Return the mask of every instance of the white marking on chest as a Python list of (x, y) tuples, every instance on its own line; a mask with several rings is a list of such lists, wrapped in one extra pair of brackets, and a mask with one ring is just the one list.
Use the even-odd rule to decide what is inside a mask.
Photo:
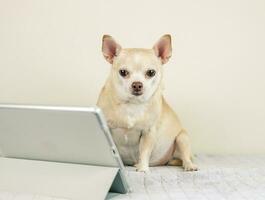
[(142, 126), (137, 123), (140, 120), (144, 117), (147, 108), (146, 104), (125, 104), (120, 107), (121, 112), (121, 116), (125, 119), (128, 125), (128, 129), (117, 128), (112, 130), (113, 136), (113, 138), (118, 148), (120, 154), (125, 164), (130, 164), (128, 165), (134, 164), (138, 161), (139, 147), (139, 142), (141, 134), (141, 130)]
[(124, 117), (128, 118), (127, 119), (127, 122), (129, 127), (127, 128), (132, 128), (135, 124), (137, 121), (137, 120), (141, 119), (144, 115), (146, 110), (146, 105), (138, 104), (127, 104), (129, 105), (125, 105), (123, 109)]

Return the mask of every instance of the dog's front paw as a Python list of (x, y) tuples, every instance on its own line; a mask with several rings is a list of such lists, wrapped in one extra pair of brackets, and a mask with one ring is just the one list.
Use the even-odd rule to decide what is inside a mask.
[(139, 163), (138, 163), (134, 165), (136, 167), (136, 171), (141, 172), (145, 172), (146, 173), (151, 172), (149, 170), (149, 166), (145, 164)]
[(197, 171), (198, 169), (198, 167), (194, 164), (191, 162), (183, 162), (183, 167), (185, 171)]
[(107, 120), (107, 124), (110, 129), (114, 129), (117, 128), (117, 124), (112, 120)]

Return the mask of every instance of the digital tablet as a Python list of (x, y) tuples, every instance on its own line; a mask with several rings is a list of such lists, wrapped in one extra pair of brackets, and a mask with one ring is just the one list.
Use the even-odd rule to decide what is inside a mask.
[(0, 153), (2, 157), (32, 160), (57, 162), (62, 163), (68, 163), (108, 167), (119, 167), (119, 174), (112, 185), (111, 190), (115, 192), (126, 193), (129, 189), (124, 172), (124, 166), (116, 147), (112, 139), (110, 132), (100, 108), (96, 107), (69, 107), (47, 106), (23, 105), (0, 105)]

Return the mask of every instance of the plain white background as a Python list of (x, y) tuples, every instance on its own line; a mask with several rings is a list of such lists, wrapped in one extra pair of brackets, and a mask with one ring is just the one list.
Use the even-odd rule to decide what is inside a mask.
[(101, 54), (101, 40), (103, 33), (111, 34), (124, 47), (138, 47), (151, 48), (158, 38), (165, 33), (171, 33), (173, 40), (173, 56), (169, 63), (164, 66), (165, 74), (165, 97), (177, 113), (191, 136), (195, 153), (224, 154), (244, 154), (265, 153), (265, 28), (265, 0), (202, 0), (198, 1), (142, 0), (127, 1), (123, 0), (87, 1), (48, 0), (44, 1), (38, 0), (0, 0), (0, 103), (19, 103), (32, 104), (89, 106), (95, 104), (100, 90), (109, 72), (110, 67)]

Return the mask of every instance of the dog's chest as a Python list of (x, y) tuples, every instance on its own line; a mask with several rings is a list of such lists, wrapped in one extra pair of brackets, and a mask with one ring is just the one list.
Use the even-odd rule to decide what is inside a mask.
[(130, 130), (119, 128), (114, 128), (116, 129), (112, 129), (112, 135), (115, 143), (121, 156), (124, 163), (128, 165), (132, 165), (136, 163), (137, 163), (138, 159), (139, 151), (139, 144), (141, 136), (142, 135), (141, 130), (137, 129), (130, 129)]
[(146, 123), (143, 122), (146, 120), (146, 110), (147, 110), (145, 105), (137, 105), (131, 104), (133, 105), (124, 105), (120, 107), (120, 114), (128, 126), (129, 129), (122, 128), (118, 128), (112, 129), (112, 135), (123, 161), (127, 164), (130, 165), (137, 163), (139, 152), (139, 146), (140, 138), (142, 134), (142, 130), (146, 128)]
[(145, 128), (140, 126), (144, 125), (139, 122), (143, 121), (146, 117), (146, 109), (147, 111), (146, 105), (141, 105), (135, 104), (137, 105), (131, 104), (133, 105), (125, 105), (121, 106), (120, 110), (121, 112), (122, 117), (127, 121), (129, 129), (130, 128), (137, 126), (137, 128)]

